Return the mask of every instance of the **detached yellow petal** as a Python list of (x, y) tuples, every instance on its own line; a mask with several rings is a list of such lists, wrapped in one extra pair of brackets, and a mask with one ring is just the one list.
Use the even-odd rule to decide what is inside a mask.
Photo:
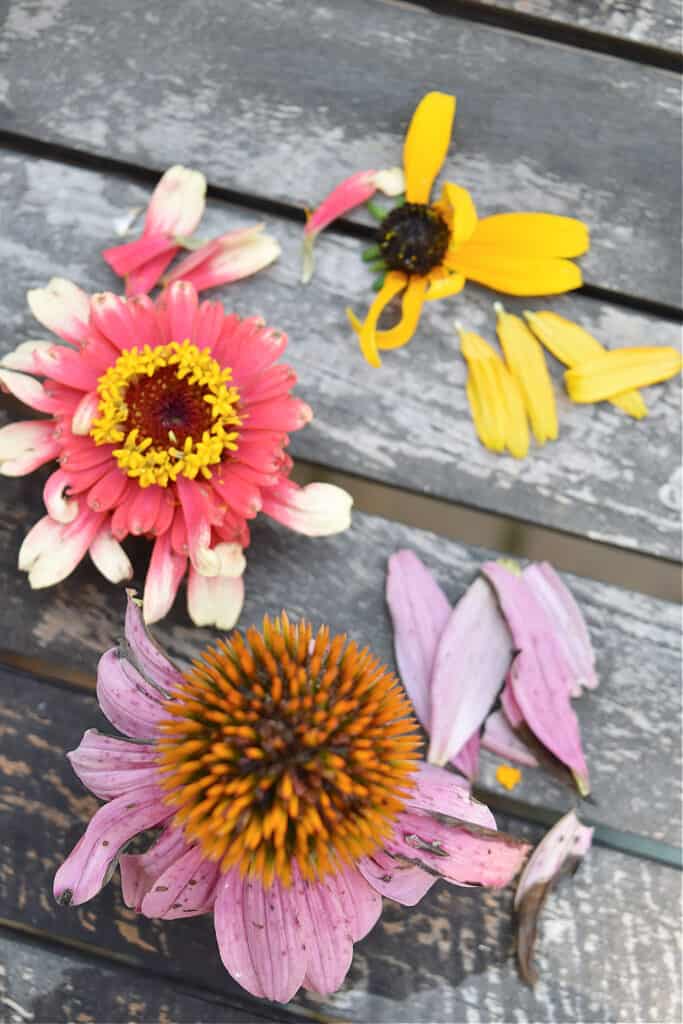
[(559, 257), (569, 258), (579, 256), (588, 250), (590, 243), (589, 233), (586, 225), (577, 219), (545, 213), (506, 213), (487, 217), (479, 222), (472, 240), (475, 244), (495, 246), (528, 258)]
[(518, 785), (523, 775), (519, 769), (509, 765), (503, 764), (496, 769), (495, 775), (496, 779), (506, 790), (511, 791)]
[(393, 328), (389, 330), (376, 332), (376, 345), (381, 350), (399, 349), (411, 340), (417, 328), (429, 284), (427, 277), (411, 277), (402, 299), (402, 314), (400, 322)]
[[(561, 362), (570, 367), (585, 363), (604, 354), (607, 350), (591, 335), (582, 327), (551, 311), (543, 311), (533, 312), (525, 311), (524, 316), (535, 335), (550, 352)], [(647, 414), (647, 407), (640, 393), (634, 389), (611, 397), (609, 402), (635, 419), (644, 418)]]
[(553, 387), (540, 343), (520, 318), (506, 312), (499, 302), (494, 305), (497, 315), (497, 331), (508, 367), (520, 386), (525, 405), (536, 441), (541, 445), (548, 440), (556, 440), (558, 435), (558, 421)]
[(406, 201), (412, 203), (428, 203), (433, 184), (442, 166), (449, 148), (456, 105), (456, 100), (454, 96), (438, 92), (429, 92), (419, 103), (414, 113), (405, 139), (403, 157), (406, 182)]
[(582, 283), (581, 270), (577, 265), (566, 259), (537, 259), (521, 258), (491, 246), (477, 244), (473, 241), (468, 241), (453, 254), (447, 254), (445, 262), (449, 269), (463, 274), (466, 278), (503, 293), (520, 296), (537, 296), (563, 293), (580, 287)]
[(600, 401), (635, 387), (643, 387), (667, 380), (679, 373), (683, 367), (683, 361), (678, 350), (672, 347), (636, 348), (611, 350), (598, 357), (565, 372), (565, 381), (570, 398), (577, 403), (588, 403)]
[(506, 448), (516, 457), (522, 458), (527, 454), (529, 445), (529, 434), (522, 396), (517, 384), (494, 349), (482, 338), (472, 332), (466, 332), (456, 323), (461, 339), (461, 350), (468, 364), (467, 394), (477, 435), (483, 444), (490, 450), (501, 452)]
[(371, 305), (364, 323), (360, 323), (351, 310), (347, 308), (347, 317), (358, 336), (361, 350), (366, 360), (371, 365), (378, 368), (382, 365), (378, 352), (376, 334), (376, 326), (380, 316), (386, 306), (406, 285), (406, 276), (401, 273), (392, 271), (386, 275), (384, 284)]
[(460, 292), (463, 288), (466, 282), (464, 277), (460, 274), (455, 273), (439, 279), (432, 279), (426, 294), (425, 299), (429, 301), (440, 299), (454, 295)]
[(436, 204), (445, 213), (451, 232), (450, 246), (460, 245), (472, 237), (477, 227), (478, 219), (475, 205), (469, 192), (463, 187), (447, 182), (443, 188), (441, 201)]

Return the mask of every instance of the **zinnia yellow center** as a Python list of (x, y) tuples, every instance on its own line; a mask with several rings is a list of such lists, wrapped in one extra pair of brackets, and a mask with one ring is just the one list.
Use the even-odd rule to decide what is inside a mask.
[(404, 804), (420, 743), (408, 699), (395, 677), (370, 654), (340, 634), (330, 640), (329, 629), (323, 626), (314, 637), (309, 623), (291, 625), (284, 613), (280, 619), (264, 619), (263, 634), (250, 628), (245, 642), (238, 633), (206, 650), (188, 674), (178, 694), (164, 704), (168, 715), (157, 745), (167, 802), (177, 810), (174, 820), (224, 871), (237, 864), (269, 885), (276, 876), (288, 886), (295, 860), (304, 879), (317, 879), (360, 857), (373, 853), (391, 833), (392, 824)]
[(228, 386), (232, 370), (220, 366), (207, 349), (201, 350), (187, 340), (166, 345), (126, 350), (98, 381), (99, 417), (93, 423), (90, 433), (96, 444), (117, 444), (113, 454), (120, 468), (143, 487), (158, 484), (165, 487), (181, 474), (193, 480), (200, 472), (206, 479), (212, 476), (210, 467), (220, 462), (225, 452), (236, 450), (240, 418), (237, 412), (240, 391), (234, 386)]

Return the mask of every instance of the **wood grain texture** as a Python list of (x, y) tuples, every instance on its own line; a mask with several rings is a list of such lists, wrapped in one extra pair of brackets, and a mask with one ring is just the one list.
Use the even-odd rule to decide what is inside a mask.
[(258, 1024), (262, 1021), (294, 1021), (294, 1016), (286, 1012), (251, 1001), (248, 1009), (242, 1009), (207, 993), (194, 992), (184, 985), (65, 948), (43, 946), (20, 935), (4, 930), (0, 932), (0, 1020), (5, 1024), (104, 1024), (198, 1024)]
[[(487, 452), (476, 439), (465, 393), (466, 370), (452, 325), (455, 316), (493, 341), (495, 328), (492, 293), (471, 286), (455, 299), (427, 304), (416, 339), (402, 351), (388, 354), (382, 370), (368, 370), (343, 312), (349, 302), (359, 313), (368, 307), (371, 275), (360, 259), (362, 243), (330, 233), (319, 241), (318, 271), (307, 288), (298, 283), (299, 229), (286, 221), (268, 217), (268, 227), (284, 247), (278, 264), (258, 276), (215, 293), (241, 314), (259, 313), (291, 335), (287, 357), (299, 374), (299, 390), (317, 412), (312, 425), (293, 437), (292, 451), (298, 457), (374, 479), (643, 552), (681, 559), (681, 414), (679, 382), (672, 381), (645, 391), (651, 416), (637, 424), (608, 404), (574, 406), (564, 393), (561, 366), (548, 356), (557, 387), (561, 433), (557, 443), (534, 449), (524, 462)], [(43, 332), (26, 307), (25, 291), (58, 274), (72, 278), (88, 290), (119, 289), (121, 283), (99, 257), (100, 249), (116, 240), (115, 226), (128, 209), (145, 203), (150, 192), (116, 177), (5, 153), (0, 155), (0, 213), (3, 274), (0, 280), (1, 352)], [(676, 324), (577, 296), (552, 300), (507, 302), (509, 309), (549, 306), (584, 325), (609, 345), (680, 344), (680, 330)], [(211, 203), (201, 230), (207, 236), (253, 221), (259, 216), (219, 202)]]
[(680, 252), (671, 224), (680, 222), (680, 82), (675, 74), (422, 10), (354, 0), (322, 3), (317, 0), (257, 0), (247, 5), (234, 0), (206, 0), (154, 11), (142, 0), (132, 0), (113, 19), (104, 0), (45, 0), (37, 10), (32, 0), (13, 0), (3, 32), (0, 128), (157, 168), (180, 162), (201, 167), (215, 184), (300, 205), (316, 204), (339, 180), (356, 170), (399, 163), (404, 132), (417, 100), (428, 88), (457, 93), (460, 103), (454, 144), (444, 172), (473, 191), (482, 215), (509, 209), (540, 209), (583, 217), (593, 229), (593, 248), (585, 263), (587, 279), (595, 284), (681, 306)]
[[(386, 902), (383, 917), (371, 934), (357, 947), (349, 978), (340, 993), (326, 1000), (302, 994), (295, 1006), (350, 1021), (389, 1022), (542, 1020), (547, 1021), (677, 1021), (680, 1002), (675, 935), (679, 925), (680, 874), (671, 869), (595, 848), (574, 880), (562, 886), (546, 908), (539, 959), (542, 981), (533, 993), (519, 984), (512, 958), (511, 889), (499, 893), (453, 888), (439, 882), (417, 908), (411, 910)], [(75, 909), (58, 908), (50, 897), (53, 872), (78, 838), (98, 802), (83, 790), (63, 754), (76, 743), (84, 725), (99, 725), (94, 697), (0, 670), (2, 753), (0, 768), (0, 918), (132, 959), (137, 965), (163, 971), (172, 978), (232, 997), (237, 989), (220, 966), (210, 917), (164, 923), (137, 916), (123, 906), (116, 878), (94, 901)], [(499, 818), (499, 825), (538, 840), (540, 833)]]
[[(594, 803), (589, 816), (601, 823), (678, 845), (680, 837), (681, 733), (677, 713), (680, 658), (680, 611), (678, 606), (602, 584), (570, 578), (592, 631), (602, 686), (576, 703), (592, 778)], [(276, 613), (284, 607), (294, 615), (329, 623), (336, 632), (349, 631), (362, 644), (368, 643), (382, 660), (393, 664), (392, 637), (384, 599), (386, 564), (392, 552), (402, 547), (414, 548), (441, 580), (452, 603), (458, 599), (487, 553), (447, 541), (435, 535), (357, 513), (351, 530), (337, 537), (317, 541), (297, 536), (263, 519), (256, 522), (246, 577), (247, 599), (241, 622), (244, 626), (261, 621), (264, 612)], [(94, 672), (98, 658), (120, 635), (124, 592), (101, 580), (88, 562), (57, 588), (32, 593), (14, 566), (20, 538), (34, 517), (39, 480), (11, 483), (12, 500), (3, 506), (0, 539), (0, 591), (4, 596), (4, 637), (0, 646), (18, 655), (28, 654), (65, 671)], [(159, 635), (175, 656), (187, 662), (211, 639), (211, 632), (190, 627), (182, 594), (170, 619), (159, 628)], [(565, 811), (571, 795), (538, 771), (527, 770), (515, 796), (529, 803)], [(499, 760), (488, 758), (483, 773), (483, 783), (502, 792), (492, 775)], [(144, 540), (133, 548), (139, 584), (144, 576)], [(70, 742), (75, 743), (86, 723), (79, 717)], [(647, 786), (642, 783), (642, 763), (647, 762)]]
[(676, 53), (681, 51), (681, 26), (683, 11), (681, 0), (475, 0), (480, 6), (533, 16), (558, 22), (569, 27), (579, 27), (614, 37), (647, 44)]

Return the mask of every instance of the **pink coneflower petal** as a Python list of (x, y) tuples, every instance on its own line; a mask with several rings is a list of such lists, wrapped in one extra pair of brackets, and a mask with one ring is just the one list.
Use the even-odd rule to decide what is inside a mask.
[(97, 894), (109, 878), (123, 846), (137, 834), (166, 820), (170, 815), (169, 810), (162, 801), (159, 786), (151, 785), (132, 790), (112, 800), (99, 809), (92, 818), (84, 835), (59, 869), (55, 877), (53, 890), (56, 901), (64, 904), (78, 905), (90, 899)]
[(336, 874), (330, 876), (328, 882), (335, 890), (350, 928), (353, 941), (358, 941), (365, 937), (372, 929), (381, 915), (382, 907), (382, 900), (378, 891), (371, 886), (356, 868), (344, 864)]
[(456, 755), (452, 756), (450, 760), (454, 767), (460, 771), (468, 780), (474, 780), (477, 774), (479, 765), (479, 757), (481, 744), (479, 726), (472, 736), (465, 742)]
[(305, 921), (309, 937), (308, 950), (309, 956), (303, 983), (304, 987), (321, 995), (333, 994), (341, 985), (351, 965), (353, 954), (352, 924), (345, 914), (344, 909), (334, 886), (324, 881), (309, 883), (295, 880), (293, 886), (299, 896), (298, 907)]
[(56, 277), (51, 279), (46, 287), (29, 290), (27, 298), (30, 309), (38, 321), (65, 341), (77, 345), (87, 339), (90, 304), (87, 294), (75, 284), (65, 279)]
[(133, 665), (123, 657), (117, 649), (110, 649), (100, 659), (97, 672), (97, 696), (101, 709), (110, 722), (124, 735), (137, 739), (149, 740), (158, 736), (160, 723), (165, 717), (158, 693), (149, 685)]
[(395, 652), (400, 678), (412, 702), (419, 721), (425, 727), (429, 726), (431, 710), (430, 684), (438, 643), (451, 611), (450, 603), (430, 572), (412, 551), (402, 550), (393, 554), (389, 560), (386, 587), (386, 596), (393, 623)]
[(432, 764), (422, 763), (413, 780), (413, 790), (407, 799), (407, 806), (426, 812), (443, 813), (449, 816), (478, 824), (486, 828), (495, 828), (495, 820), (489, 808), (472, 797), (459, 778), (453, 773)]
[(153, 746), (105, 735), (94, 729), (89, 729), (84, 734), (79, 747), (67, 754), (72, 767), (85, 786), (101, 799), (112, 799), (134, 789), (153, 783), (157, 777), (156, 766), (156, 751)]
[(178, 589), (187, 569), (187, 557), (172, 550), (169, 532), (165, 532), (156, 537), (145, 581), (143, 600), (143, 613), (145, 622), (149, 624), (159, 621), (168, 613), (174, 602)]
[(530, 767), (538, 767), (537, 759), (512, 728), (504, 711), (500, 709), (491, 713), (487, 718), (481, 740), (481, 747), (507, 760), (511, 760)]
[(151, 847), (143, 854), (132, 855), (124, 854), (120, 859), (120, 868), (122, 892), (125, 905), (139, 912), (145, 897), (165, 871), (184, 855), (188, 848), (188, 844), (179, 828), (167, 825)]
[(145, 916), (169, 920), (201, 915), (212, 909), (220, 876), (219, 865), (207, 860), (198, 846), (193, 846), (171, 864), (156, 880), (142, 900), (140, 910)]
[(290, 481), (284, 480), (276, 486), (264, 492), (263, 505), (263, 512), (297, 532), (314, 537), (328, 536), (347, 529), (350, 525), (353, 500), (347, 492), (334, 485), (322, 483), (312, 483), (302, 488)]
[(182, 673), (164, 653), (147, 630), (139, 604), (132, 591), (128, 591), (125, 622), (126, 653), (130, 656), (151, 686), (157, 688), (162, 696), (169, 696), (176, 686), (183, 681)]
[(213, 626), (222, 630), (231, 629), (236, 623), (243, 607), (245, 592), (244, 582), (241, 576), (217, 575), (210, 578), (199, 573), (191, 566), (189, 572), (187, 590), (188, 612), (195, 625), (203, 627)]
[(437, 877), (401, 859), (392, 856), (381, 849), (371, 856), (362, 858), (358, 863), (358, 869), (371, 886), (380, 894), (405, 906), (415, 906), (426, 894), (437, 881)]
[(503, 684), (512, 656), (512, 645), (509, 631), (501, 614), (490, 586), (484, 579), (477, 579), (467, 590), (451, 614), (438, 645), (431, 682), (431, 712), (429, 761), (440, 765), (457, 755), (483, 723)]
[(294, 885), (285, 888), (277, 879), (268, 891), (259, 880), (241, 877), (239, 868), (233, 868), (223, 876), (219, 884), (214, 910), (214, 923), (221, 958), (226, 968), (236, 981), (254, 996), (285, 1002), (291, 999), (303, 982), (309, 957), (308, 943), (310, 938), (299, 913), (299, 900)]
[(120, 583), (130, 580), (133, 575), (133, 567), (121, 544), (113, 538), (108, 524), (105, 524), (96, 535), (89, 548), (89, 554), (95, 566), (106, 579), (113, 583)]

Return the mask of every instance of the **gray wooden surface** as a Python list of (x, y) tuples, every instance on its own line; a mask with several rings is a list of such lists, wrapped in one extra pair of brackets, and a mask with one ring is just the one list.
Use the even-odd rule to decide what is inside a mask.
[[(266, 224), (283, 246), (282, 258), (265, 273), (217, 292), (228, 307), (244, 314), (258, 312), (291, 335), (287, 357), (300, 375), (299, 390), (315, 409), (314, 423), (293, 437), (292, 453), (320, 464), (632, 549), (680, 559), (680, 386), (676, 380), (646, 390), (651, 416), (637, 424), (609, 404), (574, 406), (563, 392), (562, 367), (548, 356), (557, 385), (560, 425), (559, 441), (533, 450), (524, 462), (490, 453), (476, 439), (465, 393), (466, 370), (452, 323), (455, 316), (494, 341), (495, 323), (492, 294), (471, 286), (460, 298), (427, 305), (417, 337), (402, 352), (388, 353), (382, 370), (369, 372), (344, 315), (347, 302), (360, 311), (367, 305), (369, 272), (360, 259), (361, 243), (331, 233), (320, 241), (317, 275), (308, 287), (298, 285), (299, 227), (269, 215)], [(44, 333), (25, 306), (25, 291), (58, 274), (70, 277), (88, 290), (119, 289), (121, 283), (100, 258), (100, 249), (115, 238), (115, 225), (129, 208), (145, 203), (150, 191), (114, 176), (0, 152), (0, 221), (3, 227), (4, 270), (0, 280), (1, 352)], [(552, 300), (553, 309), (583, 324), (609, 345), (680, 344), (680, 328), (671, 322), (577, 295)], [(260, 215), (214, 201), (201, 226), (205, 236), (260, 219)], [(508, 301), (508, 309), (545, 308), (549, 301)]]
[[(679, 702), (680, 612), (676, 605), (586, 580), (569, 577), (594, 637), (602, 686), (576, 702), (593, 786), (593, 800), (585, 812), (597, 822), (674, 844), (680, 842), (681, 748), (680, 722), (672, 710)], [(246, 576), (247, 602), (240, 622), (246, 626), (282, 609), (329, 624), (338, 631), (349, 631), (360, 641), (369, 644), (382, 659), (393, 664), (392, 636), (383, 594), (388, 557), (400, 547), (414, 548), (441, 581), (451, 602), (455, 602), (489, 553), (445, 541), (436, 535), (357, 513), (351, 530), (337, 537), (317, 541), (300, 537), (264, 520), (257, 521)], [(5, 595), (3, 647), (14, 654), (28, 653), (62, 672), (93, 673), (99, 656), (120, 634), (124, 591), (104, 582), (88, 563), (55, 589), (33, 592), (15, 570), (16, 551), (27, 523), (37, 514), (38, 479), (5, 486), (0, 539), (0, 591)], [(189, 625), (182, 596), (177, 602), (175, 614), (157, 632), (178, 658), (189, 661), (213, 634)], [(515, 796), (530, 804), (564, 810), (569, 806), (570, 794), (538, 770), (527, 769)], [(492, 774), (501, 759), (486, 757), (483, 781), (502, 794)], [(74, 724), (74, 742), (85, 724), (82, 716)], [(145, 558), (135, 558), (142, 580)], [(144, 541), (132, 549), (143, 557)], [(643, 780), (643, 764), (647, 764), (647, 784)]]
[(405, 129), (418, 98), (431, 87), (460, 94), (456, 136), (446, 168), (448, 175), (473, 190), (482, 214), (516, 208), (541, 209), (583, 217), (593, 230), (593, 249), (585, 261), (587, 279), (596, 285), (681, 306), (680, 252), (672, 225), (680, 223), (680, 93), (678, 76), (673, 73), (455, 18), (442, 18), (408, 7), (348, 0), (341, 4), (316, 0), (255, 0), (248, 4), (218, 0), (153, 9), (143, 0), (129, 0), (113, 19), (105, 0), (45, 0), (37, 10), (33, 0), (12, 0), (2, 37), (0, 129), (158, 168), (180, 161), (203, 169), (213, 184), (298, 205), (315, 203), (339, 180), (355, 170), (398, 163)]
[[(479, 6), (512, 13), (519, 13), (553, 21), (572, 28), (576, 26), (614, 37), (647, 44), (676, 53), (681, 51), (681, 24), (683, 13), (683, 5), (680, 0), (476, 0)], [(380, 0), (390, 3), (394, 0)]]
[[(594, 848), (577, 876), (552, 895), (544, 916), (538, 962), (542, 979), (534, 993), (520, 985), (514, 965), (511, 920), (512, 888), (498, 893), (453, 888), (439, 882), (416, 909), (402, 908), (387, 901), (381, 921), (369, 936), (358, 945), (349, 977), (339, 993), (327, 999), (301, 994), (294, 1006), (329, 1017), (366, 1022), (509, 1021), (512, 1013), (521, 1020), (568, 1021), (678, 1021), (680, 1008), (679, 974), (676, 944), (680, 905), (680, 872), (621, 854)], [(50, 895), (54, 870), (78, 837), (98, 801), (85, 793), (63, 754), (75, 745), (84, 725), (98, 725), (94, 697), (65, 687), (0, 670), (2, 757), (0, 764), (0, 916), (9, 924), (98, 949), (231, 999), (238, 989), (221, 968), (209, 917), (166, 923), (137, 916), (123, 907), (116, 878), (92, 903), (70, 909), (57, 907)], [(498, 816), (499, 825), (536, 839), (540, 833)], [(265, 1014), (273, 1008), (261, 1003)]]

